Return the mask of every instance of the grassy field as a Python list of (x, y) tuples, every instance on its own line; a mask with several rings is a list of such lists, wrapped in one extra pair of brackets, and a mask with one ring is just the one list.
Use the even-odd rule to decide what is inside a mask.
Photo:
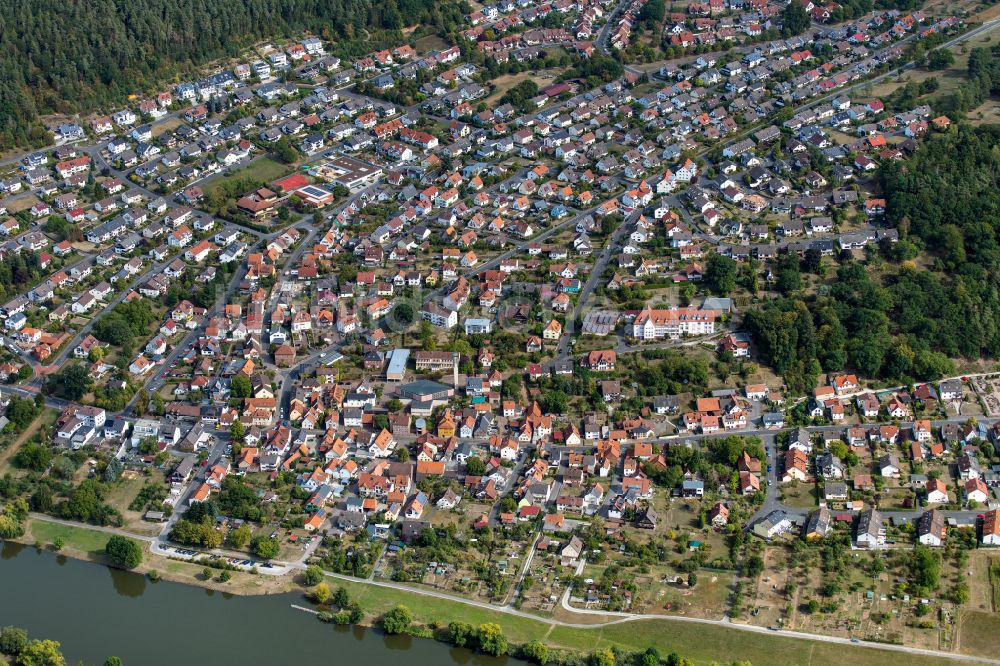
[(31, 525), (31, 534), (34, 540), (45, 545), (51, 544), (57, 539), (63, 539), (65, 547), (93, 557), (103, 558), (104, 549), (110, 535), (106, 533), (81, 527), (73, 527), (41, 520), (32, 520)]
[(444, 40), (442, 38), (435, 35), (429, 35), (416, 40), (415, 47), (420, 54), (431, 50), (438, 50), (448, 48), (449, 44)]
[(183, 124), (183, 121), (179, 118), (175, 117), (173, 118), (169, 118), (161, 122), (153, 124), (152, 131), (154, 137), (158, 137), (166, 132), (175, 130)]
[[(293, 579), (286, 576), (269, 576), (236, 571), (230, 572), (231, 580), (224, 582), (218, 580), (221, 570), (211, 569), (212, 578), (207, 580), (203, 575), (204, 565), (169, 559), (149, 552), (148, 543), (140, 541), (144, 552), (143, 562), (135, 571), (141, 574), (156, 570), (162, 578), (185, 584), (206, 587), (235, 594), (254, 595), (288, 592), (294, 587)], [(21, 541), (27, 543), (36, 542), (48, 548), (58, 537), (64, 541), (61, 554), (105, 564), (104, 548), (111, 534), (83, 527), (68, 526), (36, 519), (31, 521), (29, 534)]]
[(986, 124), (995, 124), (1000, 123), (1000, 104), (991, 99), (967, 113), (967, 118), (970, 123), (975, 126)]
[(485, 100), (488, 105), (492, 106), (509, 90), (525, 80), (532, 80), (537, 84), (540, 89), (552, 84), (555, 80), (544, 75), (540, 75), (535, 72), (529, 71), (515, 74), (509, 74), (498, 77), (491, 82), (497, 87), (493, 94)]
[(589, 629), (554, 626), (544, 622), (510, 615), (407, 592), (336, 580), (330, 582), (333, 587), (344, 585), (369, 614), (379, 615), (400, 602), (412, 609), (419, 622), (441, 626), (456, 620), (477, 624), (485, 621), (498, 622), (511, 642), (519, 643), (537, 639), (557, 648), (587, 652), (606, 647), (617, 646), (631, 650), (641, 650), (653, 645), (665, 652), (676, 652), (701, 664), (723, 661), (748, 660), (755, 664), (774, 666), (808, 665), (817, 666), (850, 663), (854, 666), (875, 666), (904, 660), (913, 666), (951, 663), (945, 659), (909, 655), (903, 656), (881, 650), (823, 643), (747, 632), (717, 626), (662, 620), (645, 620)]
[(993, 657), (1000, 652), (1000, 617), (996, 614), (977, 611), (961, 612), (959, 630), (959, 648), (962, 653)]
[(218, 175), (207, 180), (203, 186), (203, 190), (207, 194), (229, 178), (251, 178), (261, 181), (270, 182), (283, 176), (291, 171), (290, 166), (280, 163), (267, 155), (256, 159), (250, 164), (233, 172), (230, 176)]
[(30, 208), (41, 200), (33, 194), (28, 193), (18, 195), (7, 200), (5, 200), (4, 205), (7, 208), (8, 214), (13, 214)]

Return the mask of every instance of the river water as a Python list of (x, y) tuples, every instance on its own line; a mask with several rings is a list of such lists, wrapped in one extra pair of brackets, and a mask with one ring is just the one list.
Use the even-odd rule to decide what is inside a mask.
[(25, 628), (31, 637), (58, 640), (70, 665), (82, 661), (88, 666), (100, 666), (108, 655), (120, 656), (126, 666), (228, 665), (359, 664), (366, 666), (396, 666), (403, 659), (408, 666), (520, 666), (524, 661), (489, 657), (429, 640), (390, 636), (357, 627), (338, 627), (317, 621), (312, 615), (292, 608), (292, 604), (307, 605), (298, 594), (241, 597), (166, 581), (152, 582), (143, 576), (69, 558), (12, 543), (3, 543), (0, 553), (0, 626), (13, 625)]

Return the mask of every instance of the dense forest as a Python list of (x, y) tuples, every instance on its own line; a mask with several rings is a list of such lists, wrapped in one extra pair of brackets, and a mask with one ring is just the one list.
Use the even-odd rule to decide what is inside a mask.
[(0, 0), (0, 149), (45, 141), (45, 134), (37, 119), (39, 114), (88, 110), (123, 101), (128, 95), (189, 73), (197, 66), (222, 56), (233, 55), (256, 40), (274, 37), (297, 37), (306, 30), (338, 43), (339, 55), (356, 56), (381, 45), (401, 43), (400, 27), (415, 24), (436, 30), (449, 30), (462, 23), (457, 4), (427, 0), (149, 0)]

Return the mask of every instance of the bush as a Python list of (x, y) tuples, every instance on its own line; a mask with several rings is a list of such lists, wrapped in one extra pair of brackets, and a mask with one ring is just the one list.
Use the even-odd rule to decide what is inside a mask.
[(316, 565), (309, 565), (306, 570), (303, 577), (304, 584), (311, 587), (320, 583), (325, 578), (322, 569)]
[(14, 462), (19, 468), (39, 472), (43, 472), (50, 466), (52, 458), (51, 450), (46, 445), (29, 442), (23, 445), (14, 458)]
[(24, 529), (21, 523), (12, 516), (3, 513), (0, 517), (0, 539), (14, 539), (19, 538), (24, 535)]
[(475, 631), (471, 624), (458, 621), (453, 621), (448, 626), (448, 631), (449, 641), (457, 647), (466, 647), (475, 637)]
[(394, 635), (408, 633), (411, 627), (412, 621), (412, 613), (405, 605), (398, 605), (383, 615), (381, 623), (384, 630), (387, 634)]

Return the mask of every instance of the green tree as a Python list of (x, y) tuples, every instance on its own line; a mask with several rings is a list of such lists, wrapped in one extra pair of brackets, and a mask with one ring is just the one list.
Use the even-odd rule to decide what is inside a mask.
[(6, 415), (18, 432), (22, 431), (28, 427), (34, 420), (38, 414), (39, 410), (33, 401), (28, 399), (23, 399), (16, 396), (10, 396), (10, 403), (7, 408)]
[(142, 549), (138, 542), (132, 539), (119, 535), (112, 535), (106, 543), (105, 552), (108, 557), (115, 566), (127, 569), (132, 569), (138, 566), (142, 560)]
[(343, 609), (351, 606), (351, 600), (348, 591), (342, 586), (336, 589), (333, 594), (332, 603), (337, 606)]
[(707, 285), (713, 293), (724, 296), (732, 293), (736, 289), (737, 265), (733, 259), (717, 254), (712, 254), (707, 261), (704, 278)]
[(57, 376), (57, 380), (60, 387), (59, 393), (65, 398), (72, 401), (78, 401), (90, 390), (93, 385), (93, 380), (88, 368), (80, 364), (73, 364), (66, 368)]
[(810, 17), (803, 4), (798, 0), (791, 0), (781, 13), (782, 34), (787, 37), (801, 34), (810, 27)]
[(230, 427), (230, 435), (234, 443), (241, 444), (245, 441), (245, 426), (239, 419), (235, 419)]
[(267, 560), (271, 559), (277, 556), (280, 550), (280, 545), (277, 539), (268, 537), (258, 536), (253, 539), (250, 545), (252, 553), (258, 557)]
[(28, 644), (28, 635), (25, 629), (13, 626), (5, 626), (0, 631), (0, 653), (10, 656), (15, 656), (21, 652)]
[(639, 661), (639, 666), (660, 666), (661, 662), (660, 652), (654, 647), (649, 647), (642, 655)]
[(322, 569), (316, 565), (308, 565), (303, 576), (303, 581), (306, 586), (314, 586), (323, 581), (325, 577)]
[(647, 22), (649, 24), (654, 25), (663, 21), (665, 17), (666, 8), (663, 0), (650, 0), (641, 8), (639, 16), (640, 20)]
[(400, 302), (395, 305), (392, 310), (392, 320), (406, 328), (410, 326), (416, 319), (414, 308), (410, 303), (404, 302)]
[(123, 666), (123, 662), (119, 657), (115, 656), (110, 656), (104, 661), (104, 666)]
[(466, 459), (466, 474), (474, 476), (480, 476), (484, 474), (486, 470), (485, 462), (477, 456), (473, 456)]
[(548, 649), (546, 645), (537, 640), (533, 640), (522, 647), (521, 656), (528, 660), (543, 666), (548, 662)]
[(475, 640), (475, 629), (471, 624), (459, 621), (454, 621), (448, 624), (449, 641), (457, 647), (466, 647)]
[(387, 634), (394, 635), (407, 633), (411, 627), (412, 621), (412, 613), (405, 605), (397, 605), (383, 615), (381, 623), (384, 630)]
[(299, 153), (291, 143), (287, 136), (282, 136), (280, 140), (274, 144), (274, 153), (278, 158), (278, 159), (287, 164), (290, 164), (296, 161), (299, 157)]
[(918, 545), (914, 550), (910, 558), (910, 570), (913, 581), (920, 594), (929, 594), (937, 588), (940, 575), (940, 556), (926, 546)]
[(762, 574), (764, 566), (763, 560), (759, 554), (753, 554), (747, 559), (746, 566), (746, 575), (750, 578), (756, 578)]
[(944, 48), (940, 48), (933, 51), (928, 57), (927, 63), (930, 70), (937, 70), (946, 69), (952, 66), (956, 60), (954, 54), (951, 50)]
[(244, 374), (240, 373), (233, 377), (231, 381), (231, 397), (238, 399), (250, 398), (252, 394), (252, 386), (250, 378)]
[(243, 549), (249, 542), (252, 534), (250, 527), (244, 523), (237, 528), (230, 531), (227, 537), (227, 541), (230, 546), (237, 549)]
[(18, 467), (38, 472), (43, 472), (48, 469), (51, 464), (52, 458), (52, 453), (50, 448), (46, 445), (33, 442), (27, 442), (18, 451), (14, 458), (14, 462)]

